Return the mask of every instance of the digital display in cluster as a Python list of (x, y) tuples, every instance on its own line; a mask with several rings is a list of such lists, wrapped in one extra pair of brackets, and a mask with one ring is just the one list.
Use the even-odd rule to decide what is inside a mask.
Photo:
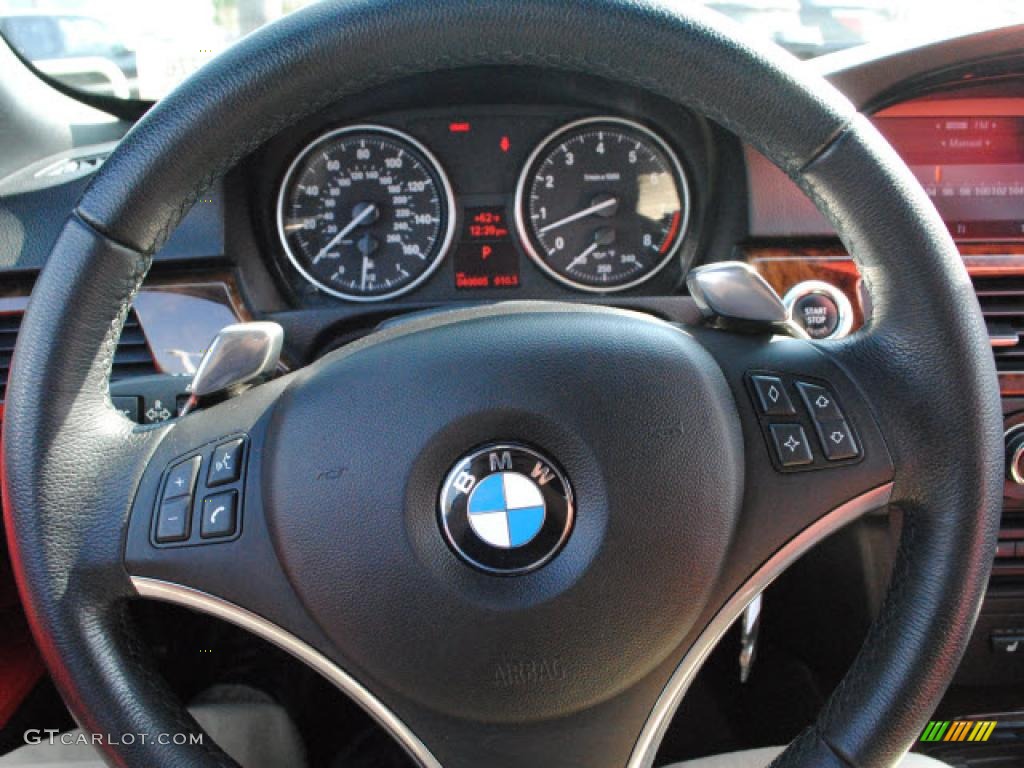
[(455, 285), (457, 289), (470, 290), (516, 288), (520, 284), (519, 257), (512, 241), (508, 219), (504, 206), (466, 208), (463, 230), (454, 254)]

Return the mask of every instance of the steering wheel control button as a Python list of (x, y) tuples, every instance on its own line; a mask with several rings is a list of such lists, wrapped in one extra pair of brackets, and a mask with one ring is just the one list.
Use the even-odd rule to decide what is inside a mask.
[(200, 536), (205, 539), (230, 537), (235, 534), (237, 526), (237, 492), (230, 491), (205, 497), (203, 501), (200, 526)]
[(796, 386), (809, 412), (816, 422), (844, 420), (844, 416), (838, 405), (836, 398), (828, 389), (822, 386), (798, 380)]
[(194, 489), (201, 465), (201, 456), (196, 456), (190, 459), (174, 465), (169, 472), (165, 484), (163, 498), (166, 500), (181, 497), (191, 497)]
[(240, 478), (244, 440), (240, 438), (217, 446), (214, 451), (208, 472), (207, 485), (211, 487), (221, 486), (236, 481)]
[(755, 375), (751, 377), (755, 391), (758, 404), (762, 413), (768, 416), (790, 416), (795, 415), (796, 411), (780, 377), (761, 375)]
[(161, 504), (158, 511), (155, 537), (157, 542), (162, 544), (167, 543), (181, 542), (188, 539), (191, 526), (191, 497), (180, 497), (165, 502)]
[[(834, 463), (860, 459), (861, 453), (856, 436), (830, 385), (823, 381), (810, 381), (770, 371), (752, 371), (747, 374), (748, 391), (755, 404), (762, 430), (773, 448), (773, 463), (780, 471), (801, 471), (825, 469)], [(795, 409), (787, 394), (795, 386), (801, 406)], [(817, 433), (821, 450), (809, 444), (806, 434)]]
[[(237, 536), (241, 528), (247, 439), (244, 434), (229, 439), (223, 438), (212, 448), (210, 442), (204, 447), (194, 449), (191, 454), (172, 461), (165, 474), (154, 516), (151, 544), (158, 545), (191, 546), (218, 543)], [(197, 520), (194, 524), (191, 519), (194, 514)]]
[(572, 493), (567, 478), (555, 463), (532, 448), (515, 444), (498, 444), (477, 450), (460, 460), (450, 471), (443, 485), (440, 501), (440, 522), (443, 535), (454, 552), (469, 565), (486, 572), (497, 574), (520, 574), (536, 569), (556, 555), (571, 531), (574, 513)]
[(771, 424), (770, 431), (777, 457), (782, 467), (790, 467), (807, 465), (813, 463), (813, 455), (805, 432), (802, 426), (798, 424)]
[(855, 458), (859, 457), (859, 451), (854, 437), (848, 425), (844, 420), (819, 422), (816, 424), (826, 458), (831, 461), (837, 461)]

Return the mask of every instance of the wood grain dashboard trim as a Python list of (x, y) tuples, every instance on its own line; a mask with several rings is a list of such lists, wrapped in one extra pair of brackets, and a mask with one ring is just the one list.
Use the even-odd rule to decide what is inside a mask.
[[(859, 271), (854, 261), (840, 244), (808, 244), (774, 245), (756, 245), (743, 248), (741, 258), (757, 270), (779, 294), (783, 295), (796, 284), (809, 280), (819, 280), (830, 283), (843, 292), (850, 301), (854, 311), (854, 330), (863, 325), (866, 312), (870, 312), (870, 298), (864, 288)], [(961, 243), (959, 247), (969, 274), (974, 278), (1001, 278), (1024, 277), (1024, 243)], [(1024, 396), (1024, 373), (1003, 371), (999, 375), (1001, 393), (1005, 396)]]

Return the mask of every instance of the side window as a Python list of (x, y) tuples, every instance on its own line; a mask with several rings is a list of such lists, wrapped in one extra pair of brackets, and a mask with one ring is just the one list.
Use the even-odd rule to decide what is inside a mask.
[(58, 20), (64, 43), (65, 55), (70, 56), (85, 56), (108, 55), (113, 52), (114, 45), (112, 36), (107, 28), (100, 22), (92, 18), (76, 17), (65, 17)]
[(61, 55), (61, 47), (54, 21), (50, 18), (37, 16), (15, 17), (0, 19), (0, 29), (11, 46), (29, 60), (34, 60), (54, 58)]

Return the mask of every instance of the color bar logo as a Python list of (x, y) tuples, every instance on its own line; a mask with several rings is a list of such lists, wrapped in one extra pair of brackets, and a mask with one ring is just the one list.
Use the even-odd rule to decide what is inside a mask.
[(988, 740), (999, 721), (930, 721), (920, 738), (921, 742), (965, 742), (984, 742)]

